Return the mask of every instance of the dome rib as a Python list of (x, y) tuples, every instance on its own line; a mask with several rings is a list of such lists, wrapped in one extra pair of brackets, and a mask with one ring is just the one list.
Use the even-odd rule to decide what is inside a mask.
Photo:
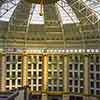
[(88, 7), (87, 6), (83, 1), (79, 0), (73, 0), (69, 1), (71, 0), (66, 0), (70, 6), (73, 10), (80, 21), (80, 23), (85, 24), (95, 24), (95, 23), (98, 19), (96, 15), (93, 15), (93, 14), (92, 10)]

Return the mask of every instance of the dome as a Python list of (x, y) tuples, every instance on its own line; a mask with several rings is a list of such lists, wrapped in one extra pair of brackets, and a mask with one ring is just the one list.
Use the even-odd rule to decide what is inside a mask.
[(99, 42), (100, 34), (99, 36), (100, 28), (99, 22), (100, 18), (100, 2), (96, 0), (51, 0), (47, 0), (47, 2), (43, 3), (44, 1), (39, 2), (36, 0), (8, 0), (6, 1), (2, 0), (0, 3), (0, 47), (3, 48), (13, 47), (14, 48), (34, 48), (32, 47), (38, 48), (36, 47), (43, 48), (91, 48), (95, 48), (99, 47)]

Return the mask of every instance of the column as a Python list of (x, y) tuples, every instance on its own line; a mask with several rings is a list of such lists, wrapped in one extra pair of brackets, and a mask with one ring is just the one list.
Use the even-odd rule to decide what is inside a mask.
[(23, 54), (23, 60), (22, 73), (22, 78), (23, 86), (29, 85), (27, 83), (28, 74), (28, 70), (27, 66), (28, 68), (27, 63), (27, 53), (25, 51)]
[(85, 59), (84, 68), (84, 94), (87, 95), (89, 94), (89, 70), (88, 59), (88, 55), (85, 55)]
[[(0, 77), (1, 75), (2, 76), (1, 72), (2, 68), (1, 64), (2, 60), (2, 55), (0, 55)], [(1, 89), (1, 81), (2, 83), (1, 76), (0, 78), (0, 91)]]
[(47, 100), (47, 94), (48, 82), (48, 58), (47, 54), (42, 55), (44, 56), (44, 62), (43, 75), (43, 87), (42, 100)]
[(1, 90), (2, 92), (6, 91), (6, 56), (4, 54), (0, 54), (1, 58), (0, 56), (1, 60)]
[(63, 100), (69, 100), (68, 93), (68, 56), (66, 55), (64, 55), (64, 89)]

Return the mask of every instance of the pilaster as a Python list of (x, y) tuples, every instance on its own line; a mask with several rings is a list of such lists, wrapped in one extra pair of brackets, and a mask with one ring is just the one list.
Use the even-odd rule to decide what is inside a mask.
[(1, 90), (2, 92), (6, 91), (6, 56), (3, 54), (0, 55), (1, 57)]
[(64, 93), (66, 94), (63, 94), (63, 100), (68, 100), (69, 99), (68, 96), (68, 55), (64, 55), (64, 83), (63, 81), (64, 85)]
[(28, 68), (27, 63), (27, 53), (25, 51), (23, 54), (23, 60), (22, 73), (22, 78), (23, 86), (27, 86), (27, 83), (28, 73), (27, 70), (28, 70), (27, 66)]
[(43, 72), (43, 87), (42, 100), (47, 100), (47, 94), (48, 82), (48, 58), (47, 54), (43, 54), (43, 61), (44, 59), (43, 65), (44, 63)]
[(85, 55), (85, 59), (84, 68), (84, 94), (87, 95), (89, 94), (89, 63), (88, 65), (89, 62), (88, 55)]
[(48, 58), (47, 54), (42, 55), (44, 56), (44, 62), (43, 75), (43, 92), (47, 92), (48, 84)]

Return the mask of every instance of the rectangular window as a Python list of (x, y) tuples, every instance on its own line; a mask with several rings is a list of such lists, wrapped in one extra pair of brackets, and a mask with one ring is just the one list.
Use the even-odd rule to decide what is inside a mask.
[(28, 77), (31, 77), (31, 72), (28, 72)]
[(94, 94), (94, 90), (92, 89), (91, 89), (91, 94), (95, 95)]
[(61, 72), (59, 72), (59, 77), (63, 77), (63, 73)]
[(42, 56), (39, 56), (39, 61), (42, 61)]
[(61, 54), (59, 57), (60, 62), (61, 61), (63, 60), (63, 56)]
[(52, 88), (50, 87), (48, 87), (48, 91), (52, 91)]
[(96, 56), (96, 63), (99, 63), (99, 56)]
[(33, 77), (36, 77), (36, 72), (33, 72)]
[(59, 91), (63, 91), (63, 87), (59, 87)]
[(48, 69), (52, 69), (52, 64), (48, 64)]
[(35, 64), (33, 64), (33, 69), (36, 69), (37, 67), (37, 65)]
[(34, 85), (33, 90), (36, 91), (36, 86), (35, 87)]
[(54, 91), (57, 91), (57, 87), (54, 87)]
[(100, 90), (96, 90), (96, 94), (100, 96)]
[[(57, 77), (57, 72), (54, 72), (54, 76)], [(62, 77), (62, 73), (60, 71), (59, 75), (60, 74), (59, 76)]]
[(12, 85), (15, 85), (15, 80), (13, 78), (12, 83)]
[(54, 79), (54, 84), (57, 84), (57, 79)]
[(33, 84), (36, 84), (36, 79), (33, 79)]
[(78, 80), (75, 80), (74, 83), (74, 85), (78, 85)]
[(96, 64), (96, 71), (100, 71), (100, 65), (98, 64)]
[(59, 80), (59, 84), (63, 85), (61, 84), (63, 84), (63, 80)]
[(78, 88), (75, 88), (75, 93), (78, 93)]
[(96, 88), (99, 88), (100, 90), (100, 82), (96, 82)]
[(57, 61), (57, 56), (54, 56), (54, 61)]
[(82, 80), (80, 80), (80, 86), (84, 86), (84, 81)]
[(21, 85), (21, 81), (22, 80), (18, 79), (18, 85)]
[(96, 75), (96, 79), (99, 80), (100, 80), (100, 73), (97, 73)]
[(92, 63), (90, 66), (90, 70), (93, 71), (94, 71), (94, 65)]
[(72, 64), (69, 64), (69, 69), (72, 70)]
[(39, 77), (41, 77), (42, 76), (42, 72), (39, 72)]
[(94, 74), (92, 72), (90, 75), (91, 79), (94, 79)]
[(14, 72), (12, 72), (12, 78), (15, 78), (16, 77), (16, 73)]
[(7, 72), (6, 75), (9, 79), (10, 76), (10, 72)]
[(7, 64), (6, 67), (9, 71), (10, 69), (10, 64)]
[(42, 64), (39, 64), (39, 69), (42, 69)]
[(57, 64), (55, 64), (57, 63), (53, 64), (54, 69), (57, 69)]
[(79, 60), (77, 56), (75, 56), (75, 62), (78, 62)]
[(74, 74), (75, 78), (78, 78), (78, 72), (75, 72)]
[(49, 56), (49, 60), (51, 63), (52, 59), (52, 58), (53, 57)]
[(40, 87), (39, 85), (39, 91), (43, 90), (42, 89), (41, 85)]
[(49, 84), (52, 84), (52, 80), (50, 78), (48, 81)]
[(22, 61), (22, 56), (18, 56), (18, 60), (19, 62)]
[(48, 72), (48, 77), (51, 77), (52, 76), (52, 72)]
[(82, 70), (84, 70), (84, 65), (82, 64), (80, 64), (80, 70), (84, 71)]
[(33, 56), (33, 61), (36, 62), (37, 60), (37, 56)]
[(80, 72), (80, 78), (83, 78), (84, 77), (84, 73), (82, 72)]
[(9, 85), (9, 80), (6, 80), (6, 85)]
[(42, 84), (42, 79), (39, 79), (39, 84)]
[(94, 88), (94, 82), (91, 82), (91, 87)]
[(21, 72), (18, 72), (18, 77), (21, 77)]
[(84, 91), (84, 89), (82, 88), (80, 88), (80, 93), (83, 93)]
[(72, 82), (74, 81), (70, 80), (69, 81), (69, 85), (72, 85)]
[(28, 83), (30, 86), (31, 82), (31, 79), (28, 79)]
[(28, 69), (31, 69), (31, 64), (28, 64)]
[(29, 57), (28, 55), (28, 61), (31, 61), (32, 60), (30, 55)]
[(12, 56), (13, 61), (16, 61), (16, 56)]
[(76, 64), (74, 66), (76, 71), (77, 69), (78, 71), (78, 64)]
[(69, 87), (69, 91), (72, 92), (73, 92), (73, 91), (72, 87)]
[(71, 77), (73, 77), (72, 72), (69, 72), (69, 77), (73, 78)]
[(18, 65), (18, 69), (21, 69), (21, 66), (23, 65), (19, 64)]
[(8, 57), (7, 55), (6, 60), (8, 62), (11, 60), (9, 55)]
[(15, 70), (16, 68), (16, 64), (12, 64), (12, 69)]

